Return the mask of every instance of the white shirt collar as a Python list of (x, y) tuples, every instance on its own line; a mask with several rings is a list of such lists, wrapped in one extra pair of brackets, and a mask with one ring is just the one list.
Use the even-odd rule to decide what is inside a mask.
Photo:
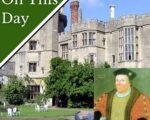
[(119, 97), (124, 97), (128, 96), (131, 92), (131, 88), (129, 88), (127, 92), (123, 93), (116, 92), (116, 96)]

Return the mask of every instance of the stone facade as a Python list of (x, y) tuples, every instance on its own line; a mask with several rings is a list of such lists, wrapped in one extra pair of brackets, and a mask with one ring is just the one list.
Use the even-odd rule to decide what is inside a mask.
[[(83, 20), (81, 19), (76, 22), (71, 24), (71, 29), (69, 33), (61, 33), (59, 36), (59, 56), (72, 61), (74, 60), (78, 60), (78, 62), (83, 62), (87, 60), (94, 63), (96, 67), (97, 67), (105, 62), (108, 62), (111, 66), (112, 67), (130, 67), (134, 68), (134, 67), (138, 68), (145, 67), (150, 67), (150, 63), (149, 61), (150, 57), (149, 52), (150, 54), (150, 50), (149, 48), (150, 44), (149, 40), (150, 36), (150, 14), (136, 15), (121, 16), (120, 18), (116, 19), (115, 16), (115, 6), (111, 4), (110, 9), (110, 19), (108, 22), (104, 22), (97, 20)], [(79, 6), (78, 1), (76, 0), (71, 2), (75, 5)], [(76, 9), (71, 9), (71, 11), (76, 11)], [(63, 50), (65, 45), (67, 46), (65, 50)], [(67, 53), (67, 56), (63, 55)], [(71, 22), (73, 18), (72, 17)], [(86, 45), (85, 43), (86, 40)]]
[[(59, 34), (59, 56), (65, 58), (63, 59), (68, 59), (72, 61), (77, 60), (82, 63), (86, 61), (93, 62), (97, 66), (104, 62), (105, 60), (105, 46), (103, 45), (104, 31), (104, 26), (102, 22), (95, 20), (91, 20), (87, 21), (83, 21), (80, 23), (76, 23), (72, 24), (71, 29), (72, 32), (68, 33), (63, 33)], [(62, 50), (64, 45), (68, 45), (68, 57), (64, 56), (63, 54), (63, 50)]]
[[(150, 36), (150, 14), (146, 14), (142, 15), (135, 15), (123, 16), (118, 19), (114, 19), (107, 22), (103, 22), (96, 20), (91, 20), (83, 21), (76, 23), (72, 24), (70, 33), (61, 33), (59, 36), (59, 54), (61, 58), (62, 56), (62, 47), (64, 44), (68, 44), (68, 59), (72, 60), (77, 60), (80, 62), (84, 62), (84, 59), (90, 59), (90, 54), (94, 54), (94, 62), (96, 66), (98, 66), (106, 61), (107, 62), (113, 67), (149, 67), (150, 65), (150, 61), (149, 63), (150, 55), (149, 57), (150, 50), (149, 48), (150, 44), (149, 40)], [(83, 44), (84, 35), (82, 34), (87, 33), (87, 45)], [(94, 43), (90, 44), (90, 33), (94, 33), (93, 40), (93, 42)], [(74, 42), (74, 38), (75, 34), (77, 40), (76, 44), (78, 45), (74, 46), (73, 47)], [(123, 54), (121, 59), (119, 54)], [(121, 36), (121, 32), (122, 30), (122, 34)], [(121, 44), (118, 42), (122, 42)], [(122, 46), (122, 48), (119, 47)], [(66, 36), (68, 37), (63, 37)]]
[(52, 19), (45, 24), (24, 46), (25, 47), (22, 47), (8, 63), (12, 62), (16, 63), (14, 64), (14, 68), (13, 70), (15, 75), (16, 75), (19, 77), (24, 78), (27, 74), (32, 80), (33, 81), (29, 84), (27, 85), (30, 87), (31, 93), (29, 96), (29, 99), (34, 99), (39, 93), (43, 93), (44, 89), (45, 89), (44, 78), (48, 76), (50, 69), (50, 64), (49, 64), (51, 59), (58, 56), (58, 35), (60, 32), (64, 32), (64, 28), (66, 27), (67, 23), (67, 17), (61, 13), (59, 12), (55, 14)]
[[(53, 58), (58, 56), (72, 61), (77, 60), (82, 63), (87, 61), (93, 64), (98, 67), (105, 62), (108, 62), (111, 66), (115, 68), (120, 67), (134, 67), (138, 68), (145, 67), (150, 67), (150, 39), (149, 41), (150, 35), (150, 14), (139, 15), (135, 15), (123, 16), (116, 20), (113, 14), (111, 19), (107, 22), (96, 20), (82, 20), (82, 11), (79, 15), (78, 11), (79, 5), (79, 0), (73, 0), (70, 5), (71, 9), (71, 19), (72, 23), (69, 32), (64, 32), (64, 28), (66, 27), (67, 23), (66, 16), (58, 12), (37, 34), (33, 36), (30, 40), (14, 57), (11, 62), (15, 63), (14, 68), (14, 74), (20, 77), (24, 77), (27, 74), (30, 78), (34, 80), (34, 83), (31, 83), (30, 85), (39, 92), (43, 92), (45, 86), (43, 80), (48, 74), (50, 70), (50, 66), (49, 61)], [(35, 86), (40, 86), (36, 88), (34, 88)], [(29, 97), (32, 99), (34, 97)]]
[[(144, 67), (150, 67), (150, 63), (148, 62), (150, 58), (149, 54), (150, 52), (149, 46), (150, 46), (149, 38), (150, 36), (150, 14), (146, 14), (142, 15), (135, 15), (123, 16), (116, 20), (109, 21), (108, 23), (105, 23), (105, 35), (107, 46), (106, 45), (107, 51), (105, 54), (107, 54), (106, 58), (105, 62), (106, 61), (114, 67), (139, 67), (137, 68)], [(122, 47), (123, 58), (121, 59), (119, 55), (120, 53), (120, 44), (124, 45)], [(115, 57), (114, 63), (113, 60), (113, 54)], [(133, 52), (133, 55), (131, 55), (132, 53), (130, 52)], [(121, 32), (122, 30), (122, 34), (121, 36)], [(129, 54), (127, 53), (128, 51), (129, 53)], [(121, 42), (123, 43), (118, 43)], [(128, 47), (129, 44), (129, 49)], [(132, 58), (130, 57), (133, 56)]]

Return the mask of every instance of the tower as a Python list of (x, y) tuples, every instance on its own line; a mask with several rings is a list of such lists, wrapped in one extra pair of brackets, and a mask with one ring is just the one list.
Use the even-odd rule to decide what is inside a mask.
[(70, 4), (71, 12), (71, 24), (79, 22), (78, 21), (78, 13), (79, 5), (79, 1), (77, 0), (72, 0)]

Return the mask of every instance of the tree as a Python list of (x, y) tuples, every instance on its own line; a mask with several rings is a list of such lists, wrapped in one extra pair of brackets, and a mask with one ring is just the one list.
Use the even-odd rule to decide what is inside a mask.
[(85, 64), (81, 64), (75, 63), (73, 66), (71, 72), (70, 70), (70, 75), (68, 81), (70, 84), (69, 95), (70, 93), (70, 107), (93, 107), (93, 102), (94, 86), (94, 66), (86, 62)]
[(67, 76), (69, 75), (67, 75), (71, 66), (71, 63), (67, 60), (62, 60), (61, 58), (58, 57), (51, 59), (51, 63), (50, 61), (51, 66), (51, 70), (49, 76), (45, 79), (46, 87), (46, 95), (50, 96), (48, 97), (53, 97), (55, 99), (55, 103), (57, 106), (66, 107), (67, 105), (68, 89), (69, 89), (67, 81)]
[(4, 91), (5, 97), (9, 104), (18, 105), (23, 104), (24, 102), (25, 97), (26, 99), (26, 89), (22, 82), (18, 77), (13, 75), (14, 76), (10, 76), (9, 79), (8, 84), (5, 86)]
[(80, 64), (76, 61), (72, 63), (70, 61), (66, 60), (61, 60), (63, 59), (56, 57), (58, 58), (53, 58), (51, 61), (51, 70), (49, 75), (46, 79), (45, 81), (46, 85), (46, 91), (45, 91), (48, 97), (49, 96), (55, 98), (56, 105), (64, 107), (66, 107), (68, 103), (70, 107), (92, 107), (93, 105), (94, 84), (94, 69), (93, 65), (89, 64), (90, 63)]

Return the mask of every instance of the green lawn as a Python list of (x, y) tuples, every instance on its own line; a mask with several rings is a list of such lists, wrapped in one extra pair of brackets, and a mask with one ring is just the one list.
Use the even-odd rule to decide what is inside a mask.
[(70, 116), (75, 115), (73, 114), (79, 110), (76, 109), (69, 109), (55, 108), (49, 108), (48, 112), (35, 112), (34, 110), (34, 106), (31, 107), (27, 106), (23, 106), (21, 109), (21, 116), (30, 117), (39, 117), (43, 116), (41, 117), (55, 116)]
[[(20, 106), (21, 110), (21, 113), (19, 117), (12, 117), (14, 118), (18, 118), (20, 120), (22, 118), (59, 118), (59, 120), (69, 120), (64, 118), (66, 118), (74, 116), (75, 113), (81, 110), (84, 110), (82, 109), (73, 109), (69, 108), (71, 109), (67, 108), (49, 108), (48, 112), (36, 112), (35, 113), (33, 104), (32, 106), (27, 106), (23, 105), (25, 106)], [(2, 117), (3, 119), (6, 118), (7, 118), (7, 113), (5, 112)]]

